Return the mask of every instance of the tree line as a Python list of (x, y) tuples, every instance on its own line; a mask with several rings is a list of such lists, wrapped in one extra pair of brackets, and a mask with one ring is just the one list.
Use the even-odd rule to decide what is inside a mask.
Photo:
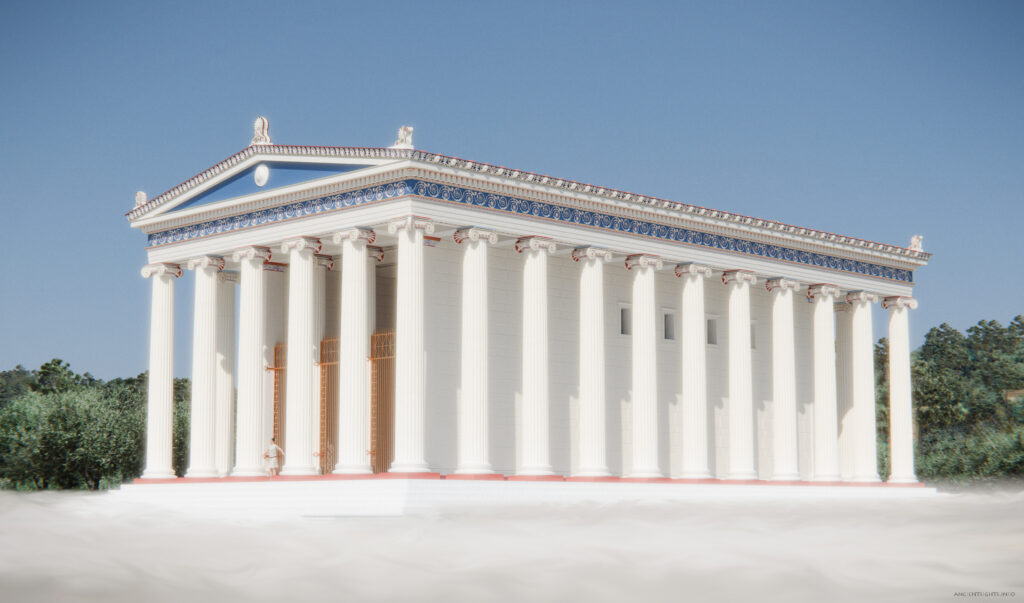
[[(964, 483), (1024, 477), (1024, 316), (1018, 316), (1006, 327), (995, 321), (982, 321), (963, 333), (945, 323), (928, 331), (923, 345), (913, 353), (912, 366), (916, 428), (915, 463), (921, 480)], [(0, 373), (0, 487), (8, 489), (102, 489), (139, 476), (144, 462), (147, 374), (104, 381), (72, 371), (67, 363), (55, 358), (33, 371), (20, 366)], [(875, 346), (876, 402), (879, 474), (888, 476), (888, 343), (883, 337)], [(187, 465), (190, 386), (189, 379), (174, 379), (173, 464), (176, 474), (183, 475)]]

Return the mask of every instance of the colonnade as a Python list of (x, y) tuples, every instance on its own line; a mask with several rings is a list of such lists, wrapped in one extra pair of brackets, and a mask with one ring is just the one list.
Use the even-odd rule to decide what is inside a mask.
[[(813, 407), (812, 480), (879, 482), (876, 466), (872, 310), (880, 296), (862, 290), (841, 294), (837, 286), (778, 277), (764, 279), (745, 269), (719, 271), (727, 291), (728, 323), (727, 393), (728, 457), (726, 480), (757, 479), (754, 442), (750, 304), (752, 286), (764, 286), (771, 296), (772, 481), (798, 480), (795, 325), (795, 295), (804, 290), (812, 308)], [(211, 255), (188, 260), (187, 267), (196, 273), (190, 461), (186, 477), (263, 475), (266, 400), (263, 379), (266, 314), (263, 268), (272, 248), (251, 245), (233, 252), (241, 272), (223, 276), (224, 258)], [(299, 237), (284, 241), (279, 250), (289, 258), (286, 454), (282, 475), (309, 475), (317, 472), (318, 343), (323, 335), (323, 295), (326, 271), (334, 260), (320, 255), (321, 239)], [(380, 260), (373, 229), (351, 228), (331, 235), (341, 249), (338, 451), (335, 474), (370, 473), (369, 349), (373, 262)], [(392, 473), (421, 473), (430, 471), (425, 455), (424, 235), (434, 232), (431, 220), (410, 216), (389, 223), (388, 231), (398, 239), (394, 424), (395, 435)], [(462, 248), (461, 383), (457, 417), (457, 474), (492, 474), (488, 440), (488, 248), (499, 241), (495, 233), (481, 227), (457, 229), (452, 237)], [(523, 257), (521, 434), (518, 476), (553, 476), (550, 458), (549, 397), (548, 263), (557, 243), (542, 236), (525, 236), (515, 241), (515, 250)], [(579, 270), (579, 401), (577, 478), (609, 477), (606, 435), (604, 270), (613, 253), (596, 247), (575, 247), (569, 253)], [(654, 478), (666, 475), (658, 460), (657, 312), (654, 274), (665, 267), (665, 260), (649, 254), (627, 255), (624, 266), (632, 275), (632, 462), (623, 477)], [(671, 267), (680, 284), (681, 479), (706, 479), (713, 475), (708, 452), (708, 394), (704, 297), (711, 266), (681, 262)], [(172, 478), (171, 447), (174, 279), (183, 273), (177, 263), (148, 264), (141, 273), (153, 280), (146, 478)], [(914, 482), (908, 310), (917, 307), (912, 297), (886, 297), (881, 306), (889, 312), (889, 373), (892, 482)], [(238, 344), (238, 410), (231, 412), (232, 371), (217, 369), (233, 363), (234, 291), (236, 281), (241, 290)], [(836, 315), (843, 346), (836, 352)], [(844, 411), (840, 442), (838, 408)]]

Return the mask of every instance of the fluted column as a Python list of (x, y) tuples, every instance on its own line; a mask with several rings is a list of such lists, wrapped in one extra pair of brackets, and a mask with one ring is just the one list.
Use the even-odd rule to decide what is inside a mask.
[(235, 287), (240, 275), (233, 271), (223, 271), (218, 274), (217, 301), (216, 404), (216, 420), (215, 453), (218, 476), (227, 476), (232, 467), (234, 448), (234, 401), (235, 381), (234, 377), (235, 361)]
[(314, 464), (318, 473), (326, 473), (330, 468), (323, 467), (324, 459), (320, 458), (323, 451), (322, 442), (324, 435), (325, 426), (321, 424), (323, 410), (323, 385), (321, 381), (322, 371), (320, 366), (321, 356), (321, 347), (326, 331), (326, 323), (325, 319), (326, 307), (327, 272), (334, 270), (334, 258), (330, 256), (317, 254), (315, 258), (316, 267), (314, 277), (314, 337), (316, 352), (316, 363), (314, 389), (314, 419), (313, 424)]
[(913, 417), (908, 310), (917, 308), (917, 301), (909, 297), (894, 296), (883, 299), (883, 308), (889, 311), (888, 331), (889, 337), (889, 383), (890, 405), (890, 449), (891, 471), (888, 481), (892, 483), (917, 483), (914, 465), (913, 432), (914, 419)]
[(766, 281), (766, 289), (771, 293), (772, 303), (771, 307), (772, 315), (771, 331), (773, 415), (773, 464), (771, 479), (779, 481), (799, 480), (797, 439), (796, 388), (796, 375), (794, 333), (794, 292), (800, 287), (796, 281), (783, 278), (774, 278)]
[(369, 278), (367, 246), (375, 240), (376, 234), (372, 229), (354, 228), (335, 233), (334, 242), (342, 245), (342, 266), (340, 300), (339, 388), (338, 445), (337, 463), (334, 472), (340, 474), (367, 474), (372, 472), (370, 454), (370, 377), (367, 361), (370, 354), (369, 291), (372, 284)]
[(681, 380), (682, 402), (682, 450), (681, 477), (688, 479), (703, 479), (711, 477), (708, 453), (706, 330), (704, 281), (712, 275), (709, 267), (692, 263), (684, 263), (676, 266), (674, 272), (681, 280)]
[(625, 264), (627, 269), (634, 273), (632, 292), (632, 465), (628, 478), (649, 478), (662, 476), (658, 461), (658, 399), (657, 366), (657, 312), (655, 292), (655, 271), (662, 268), (663, 263), (657, 256), (641, 254), (627, 256)]
[(839, 293), (837, 286), (826, 284), (815, 284), (808, 287), (807, 296), (812, 303), (813, 359), (814, 423), (813, 452), (813, 481), (839, 481), (836, 368), (835, 346), (834, 299)]
[(838, 301), (834, 304), (835, 316), (836, 389), (838, 442), (838, 463), (840, 480), (850, 481), (853, 475), (855, 450), (854, 443), (856, 418), (853, 409), (852, 386), (852, 357), (851, 352), (852, 314), (850, 305), (844, 301)]
[(189, 260), (188, 268), (196, 273), (193, 337), (192, 380), (190, 430), (190, 464), (185, 477), (217, 477), (217, 471), (215, 450), (216, 428), (217, 283), (217, 273), (224, 268), (224, 258), (215, 256), (205, 256)]
[(850, 304), (851, 322), (851, 369), (852, 412), (855, 418), (853, 426), (853, 467), (851, 480), (858, 482), (878, 482), (876, 433), (874, 359), (872, 328), (872, 307), (880, 298), (876, 295), (862, 290), (848, 293), (846, 300)]
[(267, 443), (263, 441), (265, 405), (264, 382), (264, 347), (266, 343), (266, 301), (264, 271), (264, 263), (271, 258), (271, 250), (265, 247), (251, 246), (234, 251), (233, 260), (240, 263), (240, 308), (238, 342), (238, 389), (236, 409), (236, 419), (235, 466), (231, 475), (240, 476), (259, 476), (265, 474), (262, 455)]
[(549, 354), (547, 268), (548, 255), (555, 251), (557, 245), (542, 237), (522, 237), (515, 243), (515, 250), (524, 255), (523, 311), (522, 384), (521, 422), (522, 427), (520, 465), (517, 474), (534, 476), (553, 475), (550, 461), (549, 420)]
[(722, 282), (728, 286), (728, 401), (729, 447), (729, 471), (726, 479), (757, 479), (757, 474), (755, 469), (752, 388), (752, 367), (750, 329), (750, 286), (756, 283), (756, 278), (751, 272), (742, 270), (731, 270), (723, 273)]
[(396, 375), (394, 421), (394, 459), (390, 468), (390, 472), (428, 472), (428, 466), (425, 456), (425, 382), (426, 360), (424, 333), (424, 233), (433, 233), (433, 224), (425, 219), (410, 216), (389, 223), (389, 233), (397, 235), (398, 247), (396, 330)]
[(151, 318), (147, 409), (146, 466), (142, 477), (146, 479), (175, 478), (172, 461), (173, 393), (174, 279), (183, 275), (179, 265), (168, 263), (147, 264), (141, 271), (143, 278), (152, 278)]
[(319, 394), (316, 390), (319, 357), (316, 333), (316, 255), (322, 247), (318, 238), (299, 237), (283, 242), (281, 251), (289, 257), (288, 282), (288, 320), (286, 366), (286, 390), (285, 453), (281, 475), (316, 475), (315, 452), (317, 448), (315, 437)]
[(592, 247), (583, 247), (572, 250), (572, 260), (581, 264), (579, 310), (579, 359), (578, 458), (577, 477), (601, 477), (610, 475), (607, 463), (606, 438), (606, 381), (603, 264), (613, 259), (611, 252)]
[(457, 420), (458, 424), (458, 462), (456, 474), (486, 474), (493, 473), (489, 457), (488, 419), (489, 415), (488, 376), (488, 286), (487, 243), (495, 244), (499, 238), (492, 231), (476, 228), (464, 228), (456, 231), (453, 237), (456, 243), (464, 246), (462, 288), (460, 396), (458, 400)]

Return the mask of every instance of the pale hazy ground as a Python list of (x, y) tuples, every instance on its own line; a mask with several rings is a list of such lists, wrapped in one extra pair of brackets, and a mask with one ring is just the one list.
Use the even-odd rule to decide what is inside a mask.
[[(270, 523), (208, 521), (145, 510), (123, 511), (117, 517), (103, 510), (103, 496), (78, 493), (0, 494), (0, 601), (281, 601), (721, 601), (962, 601), (1024, 599), (1024, 493), (978, 493), (947, 495), (924, 501), (846, 502), (697, 503), (693, 504), (590, 506), (454, 513), (420, 517), (309, 519)], [(1016, 592), (1016, 596), (954, 596), (961, 591)]]

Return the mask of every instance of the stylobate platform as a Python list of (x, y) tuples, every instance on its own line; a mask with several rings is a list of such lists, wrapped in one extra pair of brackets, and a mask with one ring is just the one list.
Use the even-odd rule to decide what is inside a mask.
[(528, 505), (627, 504), (650, 504), (716, 500), (737, 502), (766, 500), (823, 501), (839, 499), (899, 499), (936, 496), (936, 489), (919, 484), (875, 484), (706, 480), (599, 478), (562, 478), (548, 475), (541, 479), (453, 479), (435, 474), (382, 474), (377, 476), (320, 476), (304, 477), (138, 480), (110, 493), (111, 500), (123, 504), (144, 505), (187, 513), (238, 519), (355, 516), (364, 515), (391, 516)]

